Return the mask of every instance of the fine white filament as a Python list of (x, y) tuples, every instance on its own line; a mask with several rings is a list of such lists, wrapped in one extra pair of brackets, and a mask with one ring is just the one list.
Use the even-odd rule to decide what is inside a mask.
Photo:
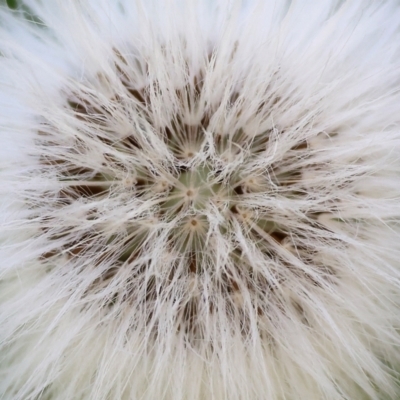
[(382, 400), (399, 398), (400, 344), (400, 3), (396, 0), (165, 0), (24, 0), (17, 10), (0, 8), (0, 398), (7, 400)]

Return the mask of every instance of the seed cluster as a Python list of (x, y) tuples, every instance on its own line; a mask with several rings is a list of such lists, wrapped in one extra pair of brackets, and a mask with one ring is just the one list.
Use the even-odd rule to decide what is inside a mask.
[[(148, 68), (145, 63), (136, 61), (135, 70), (141, 71), (141, 79), (133, 76), (127, 59), (116, 50), (115, 72), (120, 84), (118, 93), (109, 93), (106, 103), (97, 92), (81, 89), (67, 95), (65, 109), (76, 129), (75, 137), (59, 141), (61, 136), (51, 121), (44, 121), (38, 143), (43, 148), (41, 162), (45, 174), (56, 170), (57, 191), (46, 193), (44, 201), (53, 211), (42, 217), (41, 227), (49, 236), (49, 250), (40, 257), (47, 266), (60, 265), (95, 277), (82, 291), (82, 297), (107, 309), (139, 302), (143, 306), (134, 325), (144, 321), (148, 329), (156, 333), (164, 317), (155, 313), (156, 304), (165, 303), (173, 312), (172, 322), (177, 330), (193, 338), (204, 338), (203, 322), (210, 316), (226, 318), (246, 335), (255, 317), (261, 335), (275, 317), (270, 309), (300, 313), (307, 322), (305, 307), (293, 297), (288, 301), (285, 290), (290, 290), (291, 281), (303, 281), (304, 288), (322, 286), (334, 282), (334, 272), (314, 249), (313, 240), (324, 240), (328, 246), (335, 240), (331, 231), (317, 220), (327, 207), (310, 209), (303, 206), (309, 200), (304, 174), (322, 167), (310, 160), (311, 151), (309, 141), (300, 139), (287, 149), (284, 156), (265, 165), (278, 136), (285, 135), (285, 131), (276, 127), (265, 129), (249, 124), (232, 124), (230, 129), (215, 121), (215, 114), (223, 103), (208, 105), (204, 95), (205, 70), (187, 76), (184, 83), (165, 94), (158, 81), (144, 83)], [(274, 93), (254, 111), (257, 118), (263, 119), (284, 102)], [(222, 105), (239, 119), (243, 100), (240, 92), (233, 90)], [(174, 106), (167, 117), (159, 118), (153, 99), (173, 99)], [(95, 78), (98, 85), (108, 87), (107, 78), (100, 74)], [(62, 214), (67, 222), (62, 227), (56, 224)], [(281, 201), (281, 207), (273, 206)]]

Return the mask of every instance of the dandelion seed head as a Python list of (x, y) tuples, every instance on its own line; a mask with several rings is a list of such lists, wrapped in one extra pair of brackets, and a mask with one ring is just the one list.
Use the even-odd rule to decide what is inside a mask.
[[(399, 335), (399, 257), (398, 116), (398, 8), (392, 0), (379, 5), (333, 1), (318, 6), (303, 2), (217, 2), (215, 6), (201, 2), (150, 4), (119, 2), (121, 8), (102, 1), (94, 6), (72, 2), (67, 6), (44, 4), (32, 0), (25, 2), (45, 25), (39, 28), (4, 10), (1, 21), (14, 21), (15, 39), (2, 28), (0, 36), (2, 87), (18, 118), (3, 113), (0, 120), (3, 136), (15, 134), (15, 139), (4, 139), (14, 155), (5, 155), (0, 179), (7, 184), (3, 214), (0, 320), (5, 327), (0, 336), (5, 380), (0, 385), (0, 394), (17, 399), (55, 398), (232, 399), (380, 399), (396, 396)], [(397, 30), (381, 32), (378, 27), (391, 22)], [(24, 41), (27, 36), (34, 45), (32, 51)]]

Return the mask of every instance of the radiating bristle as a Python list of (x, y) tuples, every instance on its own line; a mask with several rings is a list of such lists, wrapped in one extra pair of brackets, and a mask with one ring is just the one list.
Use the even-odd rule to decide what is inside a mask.
[[(326, 2), (259, 0), (244, 2), (117, 1), (55, 2), (24, 1), (23, 12), (0, 11), (0, 135), (0, 182), (5, 192), (0, 198), (0, 398), (22, 400), (194, 399), (228, 400), (384, 400), (397, 398), (400, 336), (399, 201), (399, 103), (400, 9), (395, 0), (379, 2), (330, 0)], [(22, 14), (29, 8), (44, 25), (25, 21)]]

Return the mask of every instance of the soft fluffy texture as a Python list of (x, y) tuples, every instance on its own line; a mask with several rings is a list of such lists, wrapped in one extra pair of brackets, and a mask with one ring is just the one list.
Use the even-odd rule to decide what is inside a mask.
[(327, 400), (396, 399), (400, 354), (400, 128), (400, 5), (396, 0), (256, 1), (25, 0), (21, 11), (0, 10), (0, 221), (0, 398), (17, 400), (50, 399), (128, 399)]

